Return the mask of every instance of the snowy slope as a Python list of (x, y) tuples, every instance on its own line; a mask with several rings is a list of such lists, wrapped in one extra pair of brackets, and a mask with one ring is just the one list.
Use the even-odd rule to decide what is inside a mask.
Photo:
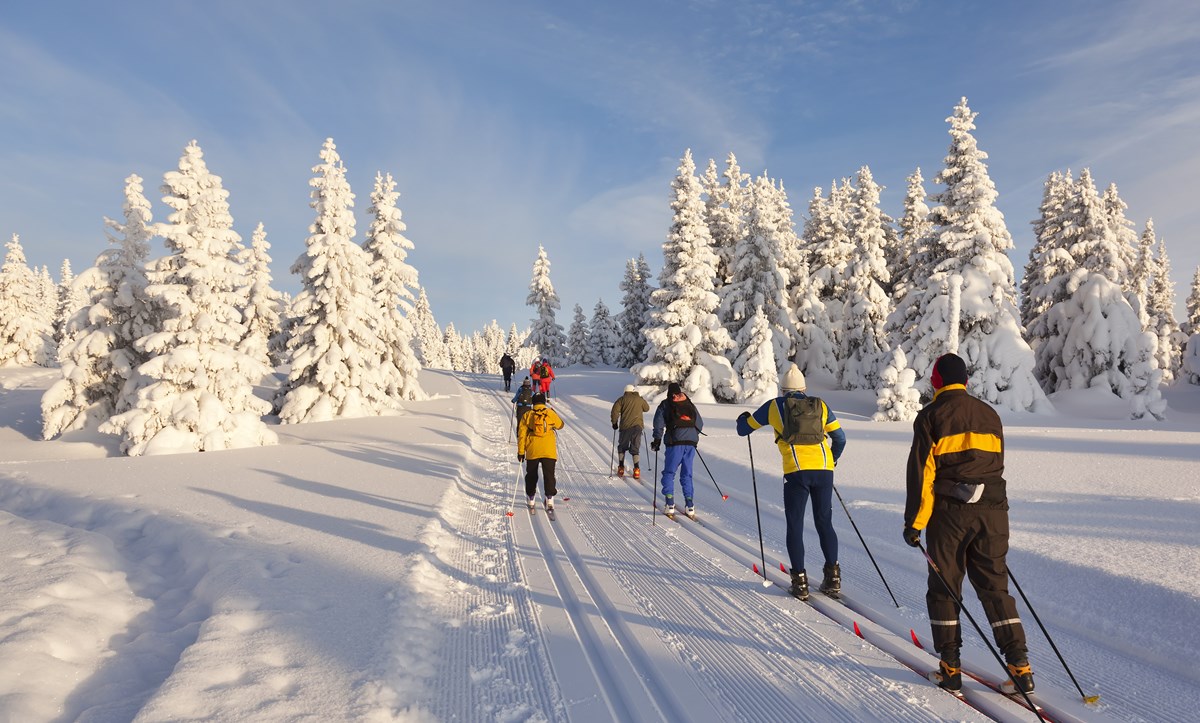
[[(38, 441), (38, 400), (54, 371), (0, 369), (0, 696), (0, 720), (687, 720), (1033, 720), (1017, 705), (971, 685), (972, 708), (937, 689), (913, 671), (934, 660), (909, 643), (910, 628), (926, 639), (923, 559), (899, 541), (908, 425), (869, 422), (871, 398), (850, 392), (825, 395), (846, 426), (849, 445), (837, 472), (838, 489), (901, 606), (896, 608), (844, 513), (835, 511), (848, 607), (816, 595), (812, 607), (759, 584), (750, 568), (760, 560), (753, 488), (757, 484), (767, 566), (782, 584), (783, 524), (778, 457), (766, 433), (754, 436), (755, 477), (751, 477), (746, 440), (732, 433), (738, 407), (702, 405), (708, 432), (699, 449), (728, 500), (723, 502), (701, 465), (696, 483), (700, 522), (652, 517), (653, 481), (611, 478), (609, 406), (630, 379), (626, 372), (562, 370), (552, 402), (567, 422), (560, 439), (558, 520), (512, 508), (517, 472), (508, 399), (495, 379), (424, 371), (428, 401), (409, 403), (403, 416), (277, 427), (279, 447), (133, 459), (118, 456), (114, 439), (82, 431), (53, 442)], [(1100, 704), (1086, 708), (1031, 618), (1026, 616), (1039, 694), (1071, 720), (1187, 720), (1200, 706), (1200, 549), (1200, 395), (1186, 387), (1173, 391), (1168, 421), (1150, 429), (1129, 422), (1104, 398), (1055, 399), (1060, 416), (1006, 415), (1013, 531), (1011, 567), (1087, 694), (1101, 694)], [(997, 666), (969, 628), (966, 660), (991, 676)], [(815, 533), (808, 529), (809, 570), (819, 570)]]

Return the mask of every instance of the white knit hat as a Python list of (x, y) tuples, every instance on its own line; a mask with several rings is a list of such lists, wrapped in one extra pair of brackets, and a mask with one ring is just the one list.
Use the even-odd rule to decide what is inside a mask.
[(635, 392), (637, 392), (636, 391), (635, 387), (631, 384), (625, 386), (624, 390), (626, 393)]
[(792, 363), (789, 369), (781, 378), (780, 385), (783, 391), (806, 391), (806, 381), (804, 376), (800, 369), (793, 363)]

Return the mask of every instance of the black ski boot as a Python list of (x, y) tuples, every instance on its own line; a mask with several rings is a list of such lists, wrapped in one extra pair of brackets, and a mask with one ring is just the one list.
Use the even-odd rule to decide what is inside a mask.
[(1030, 665), (1027, 660), (1014, 663), (1008, 663), (1007, 668), (1011, 677), (1011, 681), (1005, 681), (1001, 686), (1002, 690), (1009, 694), (1030, 693), (1034, 692), (1034, 683)]
[(790, 574), (791, 578), (791, 585), (788, 592), (793, 596), (802, 601), (806, 601), (809, 596), (809, 591), (807, 578), (804, 570), (797, 571), (793, 569)]
[(944, 657), (939, 661), (939, 669), (931, 677), (941, 688), (956, 693), (961, 691), (962, 683), (961, 662), (956, 652), (953, 658), (948, 659)]
[(823, 569), (824, 576), (819, 590), (830, 597), (835, 598), (840, 597), (841, 588), (840, 585), (840, 565), (836, 563), (832, 565), (825, 565)]

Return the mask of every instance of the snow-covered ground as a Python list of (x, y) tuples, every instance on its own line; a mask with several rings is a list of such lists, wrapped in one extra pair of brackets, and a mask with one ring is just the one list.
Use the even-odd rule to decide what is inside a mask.
[[(611, 479), (609, 407), (631, 377), (621, 371), (561, 371), (552, 402), (567, 422), (561, 436), (558, 521), (511, 508), (517, 473), (508, 399), (496, 378), (423, 371), (429, 401), (410, 403), (402, 416), (277, 427), (279, 447), (139, 458), (119, 457), (116, 439), (82, 431), (40, 442), (39, 397), (58, 371), (2, 369), (0, 387), (0, 721), (249, 720), (750, 721), (1034, 720), (1030, 713), (969, 683), (972, 708), (935, 688), (910, 668), (933, 667), (933, 658), (910, 644), (910, 628), (926, 640), (924, 559), (900, 541), (909, 424), (869, 422), (874, 400), (864, 393), (825, 393), (847, 430), (848, 447), (836, 474), (838, 489), (901, 607), (895, 606), (843, 511), (835, 511), (848, 607), (816, 595), (811, 607), (758, 583), (751, 568), (760, 560), (753, 485), (758, 487), (767, 568), (782, 585), (783, 527), (778, 457), (766, 432), (752, 437), (756, 466), (752, 477), (747, 442), (732, 431), (739, 406), (700, 405), (708, 426), (699, 451), (729, 501), (723, 501), (702, 466), (697, 484), (700, 522), (652, 518), (652, 480)], [(1024, 614), (1040, 696), (1066, 719), (1194, 721), (1200, 695), (1200, 388), (1176, 386), (1165, 394), (1171, 406), (1165, 423), (1125, 422), (1126, 405), (1086, 394), (1055, 398), (1056, 417), (1006, 413), (1012, 528), (1011, 568), (1085, 691), (1101, 702), (1085, 705), (1030, 615)], [(994, 678), (997, 665), (968, 626), (966, 661)], [(819, 571), (815, 533), (808, 529), (810, 569)], [(968, 591), (969, 610), (983, 619)]]

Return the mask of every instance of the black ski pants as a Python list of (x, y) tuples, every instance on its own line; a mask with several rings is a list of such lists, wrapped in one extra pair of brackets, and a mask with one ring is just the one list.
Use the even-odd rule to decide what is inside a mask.
[[(926, 531), (927, 552), (941, 571), (942, 577), (958, 597), (962, 599), (962, 581), (966, 575), (975, 590), (991, 628), (996, 644), (1010, 663), (1027, 661), (1027, 642), (1014, 599), (1009, 593), (1006, 558), (1009, 541), (1008, 509), (981, 507), (938, 497)], [(957, 659), (962, 640), (958, 606), (947, 592), (936, 572), (930, 568), (926, 598), (934, 646), (945, 659)]]
[(536, 495), (540, 465), (544, 482), (545, 498), (552, 498), (557, 494), (555, 474), (556, 459), (550, 458), (531, 459), (526, 458), (526, 473), (525, 477), (526, 495), (531, 498)]

